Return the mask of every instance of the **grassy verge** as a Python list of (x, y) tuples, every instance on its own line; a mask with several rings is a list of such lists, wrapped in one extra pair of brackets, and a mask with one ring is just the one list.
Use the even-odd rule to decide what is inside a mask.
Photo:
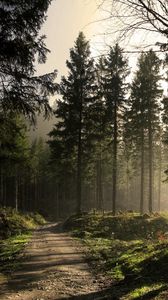
[(26, 214), (22, 214), (12, 209), (8, 208), (9, 209), (0, 208), (0, 284), (6, 281), (9, 274), (16, 269), (19, 265), (18, 257), (24, 248), (26, 244), (30, 239), (32, 234), (32, 230), (37, 226), (45, 223), (43, 217), (38, 214), (32, 214), (34, 213)]
[(74, 216), (67, 220), (65, 224), (66, 229), (73, 232), (74, 236), (80, 238), (85, 244), (88, 250), (87, 257), (93, 268), (97, 273), (102, 275), (106, 281), (111, 282), (110, 294), (117, 299), (127, 300), (132, 299), (168, 299), (168, 215), (164, 214), (160, 215), (157, 214), (150, 217), (146, 215), (142, 216), (135, 214), (121, 214), (115, 217), (109, 214), (103, 216), (99, 214), (86, 214), (78, 216)]

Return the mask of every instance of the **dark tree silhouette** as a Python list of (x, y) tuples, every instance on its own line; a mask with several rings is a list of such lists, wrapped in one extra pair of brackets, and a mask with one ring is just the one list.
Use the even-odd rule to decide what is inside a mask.
[(50, 107), (48, 101), (49, 94), (54, 92), (56, 87), (53, 81), (57, 73), (55, 72), (41, 76), (35, 76), (35, 64), (36, 60), (40, 63), (45, 63), (47, 54), (49, 51), (46, 47), (44, 42), (45, 36), (39, 36), (39, 31), (46, 17), (46, 12), (51, 1), (49, 0), (27, 0), (14, 0), (10, 1), (6, 0), (2, 0), (0, 4), (0, 74), (0, 112), (5, 113), (14, 110), (32, 118), (34, 117), (37, 111), (42, 111), (46, 114), (50, 111)]
[(55, 113), (59, 120), (52, 132), (49, 135), (54, 139), (49, 142), (53, 156), (57, 153), (62, 161), (66, 162), (71, 161), (71, 165), (76, 166), (76, 194), (77, 192), (76, 201), (76, 211), (81, 212), (82, 186), (83, 174), (87, 163), (86, 161), (91, 151), (91, 145), (92, 141), (91, 137), (93, 133), (93, 122), (92, 117), (93, 107), (96, 101), (95, 92), (95, 75), (94, 62), (90, 55), (90, 50), (89, 43), (81, 31), (76, 41), (75, 46), (70, 51), (70, 60), (66, 62), (69, 72), (68, 77), (63, 77), (60, 86), (60, 94), (62, 95), (62, 99), (58, 101), (58, 106)]

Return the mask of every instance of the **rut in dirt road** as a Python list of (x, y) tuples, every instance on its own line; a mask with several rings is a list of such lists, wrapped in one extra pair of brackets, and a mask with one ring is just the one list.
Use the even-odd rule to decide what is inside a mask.
[(87, 299), (114, 299), (110, 296), (105, 297), (106, 291), (101, 288), (98, 282), (91, 273), (88, 266), (85, 262), (81, 251), (74, 240), (60, 229), (62, 228), (57, 224), (50, 224), (44, 226), (38, 230), (36, 230), (31, 241), (26, 248), (24, 257), (22, 260), (21, 268), (13, 274), (8, 284), (8, 285), (2, 287), (0, 294), (0, 299), (5, 300), (9, 299), (14, 300), (45, 300), (49, 299), (53, 300), (62, 299)]

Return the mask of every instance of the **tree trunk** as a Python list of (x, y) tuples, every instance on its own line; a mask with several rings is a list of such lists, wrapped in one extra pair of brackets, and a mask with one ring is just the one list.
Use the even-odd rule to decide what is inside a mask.
[(126, 159), (126, 209), (129, 210), (129, 201), (130, 203), (129, 194), (129, 183), (130, 185), (129, 180), (129, 163), (127, 162), (129, 162), (127, 158)]
[(7, 184), (6, 175), (3, 179), (4, 183), (3, 181), (3, 205), (6, 206), (7, 206), (7, 194), (6, 196), (7, 192)]
[(55, 190), (56, 196), (56, 220), (60, 219), (59, 218), (59, 185), (57, 182), (56, 187), (56, 192)]
[(143, 214), (144, 212), (144, 131), (142, 128), (141, 139), (141, 171), (140, 178), (141, 182), (140, 187), (140, 213)]
[(158, 173), (159, 171), (158, 178), (158, 210), (160, 213), (161, 209), (161, 179), (162, 163), (162, 150), (161, 141), (160, 139), (159, 152), (159, 168)]
[(1, 168), (0, 173), (1, 171), (0, 176), (0, 183), (1, 193), (0, 196), (1, 194), (0, 198), (0, 202), (3, 207), (4, 203), (4, 180), (3, 169), (1, 165)]
[(81, 190), (82, 186), (81, 171), (82, 153), (82, 115), (83, 103), (82, 105), (83, 100), (83, 96), (82, 85), (80, 88), (80, 103), (79, 116), (79, 120), (78, 137), (78, 145), (77, 162), (77, 205), (76, 212), (79, 213), (81, 212)]
[(78, 151), (78, 161), (77, 176), (77, 213), (80, 213), (81, 211), (81, 195), (82, 197), (81, 192), (81, 150), (79, 146)]
[(148, 210), (149, 208), (149, 213), (152, 213), (153, 209), (153, 145), (152, 132), (151, 123), (149, 120), (149, 141), (148, 139), (149, 145), (149, 206)]
[(18, 211), (18, 171), (16, 166), (15, 177), (15, 210)]
[(117, 117), (117, 106), (115, 102), (114, 117), (114, 127), (113, 144), (113, 170), (112, 179), (113, 183), (112, 188), (112, 210), (114, 216), (116, 213), (116, 199), (117, 181), (117, 142), (118, 134)]
[(99, 177), (98, 179), (99, 175), (99, 170), (98, 159), (96, 162), (96, 186), (95, 190), (96, 194), (96, 209), (99, 210), (99, 187), (98, 189), (99, 181)]
[(66, 175), (64, 170), (63, 188), (63, 206), (62, 207), (63, 211), (63, 215), (65, 212), (65, 208), (66, 210), (66, 212), (68, 216), (69, 214), (68, 208), (67, 210), (66, 207), (67, 207), (67, 203), (66, 200), (67, 202), (66, 195), (67, 186), (66, 183)]
[(97, 160), (96, 165), (96, 202), (97, 206), (96, 204), (98, 210), (102, 210), (103, 208), (103, 203), (102, 186), (102, 171), (101, 160), (101, 156), (99, 160)]
[(34, 184), (34, 200), (33, 207), (35, 211), (37, 208), (37, 188), (36, 175), (34, 175), (33, 186)]
[(78, 152), (77, 167), (77, 213), (80, 213), (81, 211), (81, 133), (79, 134), (78, 147)]
[(99, 206), (101, 211), (103, 208), (103, 198), (102, 183), (102, 162), (100, 157), (99, 164)]

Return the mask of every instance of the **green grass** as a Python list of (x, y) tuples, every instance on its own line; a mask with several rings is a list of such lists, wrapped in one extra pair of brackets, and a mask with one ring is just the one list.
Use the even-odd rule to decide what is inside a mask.
[(73, 235), (79, 238), (84, 242), (88, 249), (87, 258), (93, 269), (97, 273), (104, 277), (106, 281), (111, 282), (111, 294), (118, 299), (128, 300), (131, 299), (168, 299), (168, 238), (167, 234), (168, 230), (168, 215), (166, 214), (148, 216), (148, 215), (141, 216), (137, 214), (120, 214), (115, 217), (109, 214), (102, 215), (90, 213), (71, 217), (65, 223), (65, 228), (73, 233)]
[(7, 275), (9, 274), (16, 269), (19, 265), (18, 259), (18, 255), (21, 253), (25, 246), (25, 245), (29, 240), (31, 236), (31, 233), (26, 233), (28, 234), (22, 234), (11, 237), (0, 242), (0, 274), (4, 274)]
[(26, 244), (30, 239), (32, 235), (32, 231), (35, 227), (39, 225), (43, 225), (45, 222), (44, 218), (40, 215), (36, 213), (23, 214), (14, 210), (10, 208), (5, 209), (0, 207), (0, 284), (6, 281), (9, 274), (18, 268), (19, 264), (19, 256), (22, 252)]

